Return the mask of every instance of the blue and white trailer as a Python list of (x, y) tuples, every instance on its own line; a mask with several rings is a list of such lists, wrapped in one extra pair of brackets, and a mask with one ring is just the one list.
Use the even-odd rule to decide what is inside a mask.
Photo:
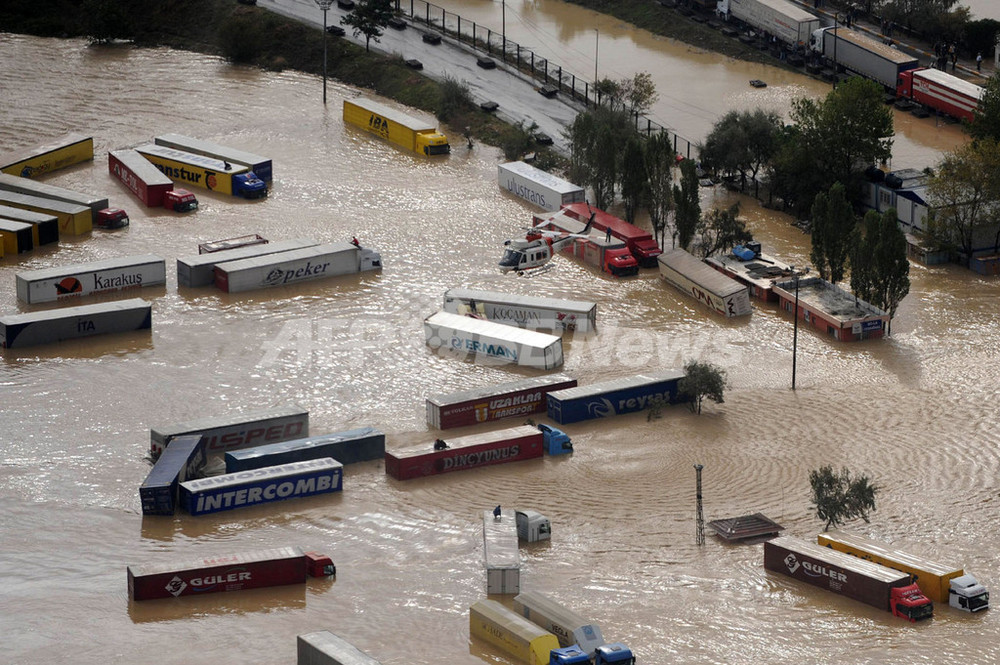
[(351, 430), (265, 445), (246, 449), (230, 451), (225, 454), (226, 472), (231, 473), (266, 467), (327, 457), (333, 458), (342, 464), (348, 464), (385, 458), (385, 433), (371, 427), (364, 427)]
[(157, 460), (139, 489), (142, 511), (144, 515), (173, 515), (179, 498), (179, 484), (189, 479), (199, 478), (206, 464), (205, 448), (202, 436), (197, 435), (177, 437)]
[(200, 515), (284, 500), (342, 491), (343, 465), (331, 457), (308, 461), (263, 468), (188, 481), (180, 484), (180, 504), (190, 515)]
[(613, 380), (551, 392), (547, 396), (547, 416), (559, 424), (564, 424), (640, 411), (650, 408), (657, 404), (671, 404), (681, 401), (678, 384), (685, 374), (677, 370), (665, 370), (645, 373), (626, 378)]
[(53, 267), (16, 273), (16, 291), (18, 300), (31, 304), (61, 300), (68, 298), (130, 290), (166, 284), (165, 259), (155, 255), (120, 257), (85, 263)]
[(563, 349), (561, 337), (446, 312), (441, 310), (424, 320), (425, 341), (433, 349), (440, 349), (480, 364), (514, 364), (548, 370), (561, 366), (563, 362)]
[(535, 167), (522, 161), (516, 161), (498, 165), (498, 182), (499, 186), (514, 195), (547, 211), (558, 211), (563, 205), (584, 202), (586, 198), (584, 188)]

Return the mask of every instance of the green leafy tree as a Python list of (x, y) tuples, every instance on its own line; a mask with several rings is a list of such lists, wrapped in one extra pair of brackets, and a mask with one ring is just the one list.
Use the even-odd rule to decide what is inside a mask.
[(736, 245), (751, 241), (754, 237), (747, 229), (744, 221), (739, 218), (740, 207), (738, 202), (726, 209), (713, 209), (703, 216), (699, 230), (699, 239), (697, 246), (702, 257), (708, 257), (730, 249)]
[(680, 163), (681, 176), (679, 185), (674, 185), (673, 192), (675, 207), (675, 227), (679, 248), (688, 249), (696, 233), (701, 216), (701, 212), (698, 188), (699, 184), (695, 166), (692, 160), (686, 159)]
[(964, 27), (964, 39), (969, 49), (970, 56), (981, 52), (985, 59), (995, 48), (997, 37), (1000, 32), (1000, 21), (993, 19), (981, 19), (968, 22)]
[(436, 117), (443, 122), (447, 122), (474, 107), (468, 84), (446, 75), (441, 85), (441, 95), (437, 108)]
[(666, 227), (674, 204), (672, 189), (675, 160), (675, 152), (668, 132), (658, 132), (644, 142), (644, 158), (647, 177), (647, 206), (653, 231), (661, 247), (663, 247)]
[(827, 191), (836, 181), (844, 184), (849, 201), (857, 201), (861, 198), (864, 172), (871, 165), (888, 160), (891, 156), (893, 129), (892, 111), (883, 102), (883, 89), (878, 83), (853, 76), (835, 88), (822, 100), (802, 98), (793, 101), (790, 116), (796, 127), (782, 142), (783, 154), (776, 160), (778, 167), (786, 169), (777, 177), (799, 212), (804, 212), (820, 191)]
[(851, 204), (846, 197), (845, 188), (839, 183), (835, 183), (827, 194), (821, 193), (817, 195), (813, 208), (811, 239), (812, 247), (810, 258), (821, 277), (835, 284), (843, 279), (857, 226), (855, 217)]
[(845, 521), (858, 518), (868, 522), (870, 513), (876, 511), (875, 498), (880, 490), (867, 475), (853, 476), (846, 467), (836, 474), (831, 466), (825, 466), (810, 472), (809, 478), (812, 489), (812, 502), (816, 509), (818, 518), (825, 522), (824, 530), (842, 525)]
[(706, 398), (720, 404), (724, 402), (723, 395), (727, 383), (725, 370), (707, 362), (690, 361), (684, 365), (685, 376), (678, 383), (678, 395), (689, 400), (688, 404), (693, 413), (701, 414), (703, 402)]
[(266, 39), (258, 16), (248, 12), (235, 13), (224, 20), (219, 30), (219, 38), (222, 51), (225, 57), (232, 63), (245, 64), (250, 64), (256, 61), (263, 53)]
[(991, 232), (994, 234), (995, 250), (1000, 252), (1000, 228), (996, 225), (1000, 216), (1000, 158), (1000, 142), (992, 138), (982, 138), (961, 147), (945, 156), (928, 182), (928, 196), (932, 212), (929, 216), (927, 232), (930, 237), (943, 245), (957, 248), (969, 259), (978, 236)]
[(888, 312), (891, 319), (895, 314), (899, 304), (909, 291), (909, 265), (905, 235), (899, 227), (896, 210), (891, 208), (882, 213), (871, 210), (864, 217), (862, 233), (858, 234), (852, 253), (851, 264), (851, 289), (860, 298)]
[(753, 111), (729, 111), (716, 123), (699, 152), (703, 165), (731, 174), (738, 173), (740, 177), (740, 190), (745, 191), (748, 174), (755, 184), (755, 195), (760, 194), (756, 176), (777, 152), (782, 125), (780, 117), (775, 113), (757, 109)]
[(354, 9), (350, 11), (341, 19), (341, 23), (350, 27), (355, 37), (363, 35), (366, 41), (366, 51), (370, 50), (370, 44), (372, 40), (378, 42), (394, 13), (394, 0), (356, 0)]
[(995, 72), (984, 84), (984, 92), (979, 104), (974, 113), (972, 122), (968, 127), (968, 132), (975, 140), (990, 139), (1000, 143), (1000, 72)]
[(644, 114), (658, 101), (659, 96), (651, 75), (647, 72), (638, 72), (630, 79), (624, 79), (618, 82), (618, 94), (627, 110), (634, 114)]
[(613, 109), (607, 106), (598, 106), (588, 111), (578, 114), (565, 133), (571, 149), (569, 175), (577, 183), (594, 191), (595, 206), (604, 209), (614, 202), (615, 187), (620, 172), (623, 152), (621, 148), (635, 132), (627, 112)]
[(634, 223), (638, 208), (647, 200), (648, 182), (643, 152), (643, 147), (637, 135), (632, 135), (626, 142), (623, 150), (620, 176), (620, 186), (626, 222)]

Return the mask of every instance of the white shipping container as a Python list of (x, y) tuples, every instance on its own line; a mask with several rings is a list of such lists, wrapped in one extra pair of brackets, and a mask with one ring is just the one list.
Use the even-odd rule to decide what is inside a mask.
[(583, 188), (521, 161), (517, 161), (498, 165), (498, 183), (500, 187), (520, 198), (548, 211), (557, 211), (565, 204), (585, 202), (585, 192)]
[[(244, 259), (219, 265), (215, 268), (215, 285), (222, 290), (234, 293), (356, 273), (366, 268), (365, 257), (374, 254), (371, 250), (344, 242), (319, 245), (290, 251)], [(368, 260), (366, 269), (372, 269), (372, 263)], [(380, 267), (380, 260), (373, 266)]]
[(727, 317), (749, 315), (751, 311), (748, 288), (709, 266), (682, 249), (677, 248), (666, 252), (658, 257), (661, 277), (683, 292), (693, 297), (716, 312)]
[(484, 558), (487, 577), (487, 594), (518, 594), (520, 590), (520, 565), (515, 514), (511, 511), (502, 512), (497, 518), (492, 510), (483, 511), (484, 541)]
[(451, 313), (484, 317), (488, 320), (532, 330), (550, 330), (560, 332), (566, 330), (587, 333), (596, 331), (597, 304), (590, 302), (508, 294), (499, 292), (453, 288), (444, 293), (444, 310)]
[(53, 301), (61, 299), (165, 284), (165, 259), (154, 255), (121, 257), (86, 263), (16, 273), (17, 299), (30, 304)]
[(305, 238), (300, 238), (231, 249), (223, 252), (216, 252), (177, 258), (177, 267), (178, 285), (184, 287), (198, 287), (211, 285), (214, 280), (214, 268), (224, 263), (252, 257), (268, 255), (317, 245), (317, 241)]
[(559, 367), (563, 362), (563, 350), (561, 337), (505, 325), (493, 322), (441, 311), (434, 314), (424, 321), (425, 341), (432, 348), (442, 348), (467, 357), (478, 363), (499, 362), (548, 369)]
[(794, 45), (807, 43), (813, 31), (820, 27), (820, 21), (818, 17), (799, 6), (787, 0), (723, 0), (720, 4), (720, 12), (728, 13), (752, 27), (775, 36), (784, 43)]

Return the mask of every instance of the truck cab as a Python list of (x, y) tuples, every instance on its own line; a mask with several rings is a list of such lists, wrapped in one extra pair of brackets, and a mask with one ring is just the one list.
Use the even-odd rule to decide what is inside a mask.
[(427, 155), (433, 155), (446, 154), (450, 153), (450, 145), (446, 136), (439, 132), (421, 132), (416, 135), (417, 152)]
[(122, 209), (118, 208), (105, 208), (97, 212), (97, 227), (105, 229), (118, 229), (129, 225), (129, 219), (126, 212)]
[(949, 593), (949, 605), (958, 609), (971, 612), (975, 612), (989, 608), (989, 592), (978, 581), (973, 575), (965, 574), (950, 580)]
[(248, 199), (266, 198), (268, 191), (267, 184), (251, 171), (244, 174), (234, 175), (232, 181), (233, 193)]
[(617, 277), (638, 275), (639, 267), (639, 263), (628, 248), (621, 248), (619, 249), (609, 249), (604, 252), (604, 264), (602, 267), (605, 271)]
[(573, 645), (564, 648), (554, 649), (550, 651), (550, 665), (589, 665), (590, 661), (590, 656), (577, 645)]
[(916, 583), (905, 586), (892, 588), (890, 594), (890, 608), (893, 615), (905, 618), (912, 622), (931, 618), (933, 613), (933, 603), (925, 596)]
[(613, 663), (620, 665), (634, 665), (636, 660), (630, 649), (622, 643), (618, 642), (603, 645), (597, 648), (594, 654), (593, 665), (604, 665)]
[(177, 212), (186, 212), (198, 209), (198, 201), (194, 194), (187, 190), (183, 189), (174, 189), (164, 193), (163, 198), (163, 206), (168, 209)]
[(530, 510), (519, 511), (519, 510), (515, 512), (516, 527), (519, 540), (529, 542), (537, 542), (543, 540), (550, 540), (551, 536), (551, 525), (549, 519), (536, 511)]
[(537, 427), (543, 434), (544, 449), (550, 455), (555, 455), (569, 453), (573, 452), (573, 446), (569, 436), (559, 429), (543, 424), (538, 424)]

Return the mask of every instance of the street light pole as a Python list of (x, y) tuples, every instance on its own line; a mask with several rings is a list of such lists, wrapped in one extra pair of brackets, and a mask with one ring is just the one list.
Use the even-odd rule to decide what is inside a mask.
[(808, 273), (810, 268), (806, 267), (804, 271), (795, 273), (795, 296), (793, 322), (793, 354), (792, 377), (792, 389), (794, 392), (796, 385), (796, 370), (797, 348), (798, 310), (799, 312), (799, 281), (801, 276)]
[(333, 0), (315, 0), (316, 4), (320, 7), (323, 12), (323, 100), (323, 104), (326, 105), (327, 101), (327, 12), (333, 3)]
[(503, 53), (502, 59), (505, 63), (506, 53), (506, 42), (505, 19), (505, 0), (502, 0), (502, 31)]
[(595, 67), (594, 84), (597, 85), (598, 79), (598, 67), (599, 45), (599, 29), (595, 27)]

